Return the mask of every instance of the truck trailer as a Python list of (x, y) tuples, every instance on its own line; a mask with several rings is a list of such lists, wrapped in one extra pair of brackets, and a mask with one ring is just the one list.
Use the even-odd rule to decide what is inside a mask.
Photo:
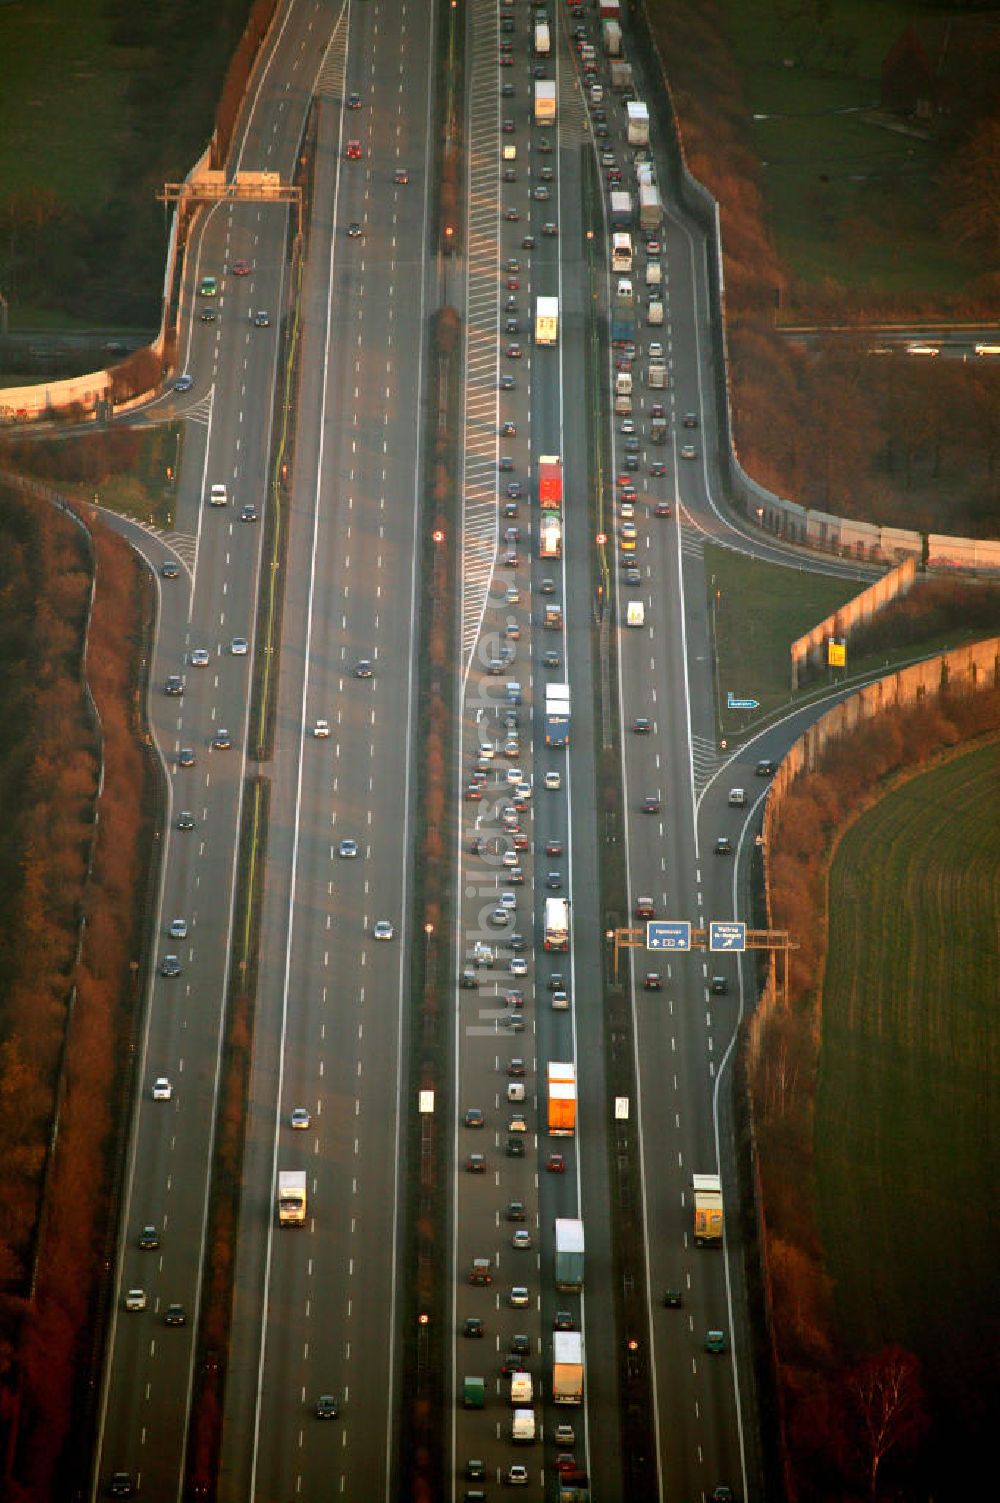
[(644, 230), (658, 230), (662, 224), (663, 210), (658, 188), (654, 185), (642, 185), (639, 189), (639, 225)]
[(534, 52), (537, 57), (548, 57), (551, 49), (550, 32), (548, 22), (541, 19), (534, 24)]
[(563, 493), (562, 478), (562, 462), (560, 456), (543, 455), (539, 456), (539, 501), (541, 509), (561, 509)]
[(536, 1423), (533, 1408), (516, 1408), (513, 1413), (511, 1437), (513, 1442), (520, 1444), (534, 1443), (536, 1436)]
[(545, 901), (543, 942), (545, 951), (567, 952), (569, 948), (569, 904), (566, 898), (547, 898)]
[(563, 747), (568, 744), (570, 727), (570, 693), (568, 683), (551, 683), (546, 685), (545, 696), (545, 744), (554, 747)]
[(544, 559), (557, 559), (561, 557), (561, 544), (562, 540), (561, 519), (560, 515), (554, 511), (548, 511), (541, 516), (539, 524), (539, 558)]
[(616, 273), (631, 273), (633, 261), (633, 247), (631, 235), (628, 231), (615, 231), (612, 236), (612, 271)]
[(278, 1171), (278, 1192), (277, 1199), (279, 1224), (283, 1226), (288, 1225), (301, 1225), (305, 1224), (307, 1197), (307, 1179), (305, 1171)]
[(550, 296), (537, 296), (536, 301), (535, 332), (535, 344), (541, 346), (555, 346), (558, 341), (559, 303), (558, 297)]
[(555, 1218), (555, 1286), (558, 1291), (578, 1292), (584, 1287), (584, 1225), (581, 1219)]
[(559, 1332), (553, 1335), (553, 1365), (552, 1398), (555, 1403), (561, 1405), (579, 1405), (583, 1403), (584, 1371), (583, 1342), (581, 1332)]
[(573, 1136), (575, 1131), (577, 1097), (575, 1067), (572, 1062), (550, 1062), (547, 1068), (548, 1102), (548, 1132), (550, 1136)]
[(602, 35), (605, 54), (609, 58), (617, 58), (621, 56), (622, 48), (622, 34), (621, 27), (618, 21), (609, 19), (602, 22)]
[(619, 58), (610, 61), (610, 75), (611, 87), (618, 91), (622, 91), (631, 89), (633, 81), (632, 65), (623, 59)]
[(694, 1234), (695, 1246), (721, 1246), (723, 1229), (723, 1208), (721, 1178), (716, 1174), (692, 1174), (692, 1187), (694, 1198)]
[(641, 101), (629, 101), (626, 106), (627, 112), (627, 139), (630, 145), (637, 146), (644, 146), (649, 144), (649, 114), (647, 105)]
[(610, 222), (613, 230), (631, 228), (633, 220), (633, 209), (631, 196), (627, 190), (617, 189), (610, 193)]
[(534, 88), (534, 119), (536, 124), (545, 125), (553, 124), (556, 119), (556, 85), (554, 81), (546, 80), (536, 80)]

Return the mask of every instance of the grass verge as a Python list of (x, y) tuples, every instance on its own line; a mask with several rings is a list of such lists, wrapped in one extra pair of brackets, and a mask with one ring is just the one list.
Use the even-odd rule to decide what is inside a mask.
[(1000, 743), (994, 741), (902, 785), (856, 822), (840, 844), (830, 875), (830, 940), (824, 987), (821, 1067), (816, 1105), (816, 1152), (821, 1228), (842, 1331), (855, 1352), (899, 1341), (922, 1359), (935, 1431), (974, 1474), (992, 1453), (989, 1413), (1000, 1327), (995, 1289), (997, 1258), (990, 1189), (1000, 1181), (1000, 1110), (995, 1087), (1000, 1071), (995, 1015), (1000, 986), (1000, 869), (995, 812), (1000, 776)]

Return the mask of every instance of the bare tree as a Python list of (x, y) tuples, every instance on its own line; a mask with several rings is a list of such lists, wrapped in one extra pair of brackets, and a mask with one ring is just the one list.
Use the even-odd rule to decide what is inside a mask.
[(848, 1392), (859, 1421), (858, 1443), (869, 1496), (873, 1500), (877, 1498), (881, 1468), (890, 1453), (906, 1450), (914, 1445), (927, 1423), (919, 1361), (916, 1356), (900, 1346), (889, 1346), (867, 1357), (848, 1375), (847, 1382)]

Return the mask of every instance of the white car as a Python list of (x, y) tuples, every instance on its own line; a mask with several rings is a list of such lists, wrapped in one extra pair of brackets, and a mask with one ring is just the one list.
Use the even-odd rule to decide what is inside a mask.
[(521, 977), (526, 976), (528, 968), (526, 960), (521, 956), (515, 956), (511, 958), (509, 965), (510, 975)]
[(210, 660), (210, 655), (207, 649), (201, 648), (197, 648), (192, 651), (190, 655), (190, 661), (193, 666), (202, 667), (207, 666)]
[(507, 769), (506, 776), (507, 783), (515, 786), (523, 781), (523, 772), (521, 768), (517, 767), (511, 767)]
[(247, 655), (248, 651), (248, 640), (242, 637), (233, 637), (231, 644), (231, 654), (237, 656)]
[(524, 1286), (513, 1286), (510, 1291), (509, 1300), (510, 1305), (515, 1308), (526, 1307), (529, 1303), (530, 1296), (528, 1288)]
[(338, 855), (344, 859), (353, 859), (357, 857), (359, 853), (359, 849), (358, 842), (352, 838), (346, 838), (340, 841), (338, 848)]
[(124, 1304), (126, 1311), (144, 1311), (147, 1307), (147, 1297), (144, 1289), (130, 1289), (125, 1293)]
[(384, 919), (380, 919), (375, 922), (372, 933), (374, 939), (385, 941), (392, 940), (394, 936), (394, 927), (391, 921)]
[(546, 772), (544, 780), (544, 785), (547, 790), (556, 791), (561, 788), (561, 774), (556, 770)]
[(157, 1077), (154, 1081), (152, 1089), (152, 1099), (155, 1101), (169, 1101), (172, 1097), (172, 1085), (167, 1077)]
[(314, 726), (312, 734), (315, 738), (324, 739), (329, 737), (330, 731), (329, 724), (326, 719), (317, 719)]
[(512, 867), (520, 865), (519, 857), (516, 850), (505, 851), (502, 857), (502, 863), (504, 867)]
[(188, 929), (187, 921), (182, 918), (174, 918), (169, 925), (169, 934), (171, 938), (179, 939), (183, 939), (187, 937)]
[(532, 792), (531, 784), (524, 779), (516, 785), (515, 793), (523, 800), (530, 800)]
[(697, 457), (697, 451), (694, 445), (684, 445), (680, 451), (680, 457), (685, 460), (695, 460)]
[(500, 893), (499, 902), (499, 906), (506, 908), (510, 912), (516, 911), (517, 903), (515, 894), (510, 891), (504, 891)]
[(304, 1130), (309, 1129), (311, 1122), (311, 1115), (307, 1109), (303, 1107), (297, 1107), (292, 1110), (289, 1120), (290, 1124), (293, 1129)]

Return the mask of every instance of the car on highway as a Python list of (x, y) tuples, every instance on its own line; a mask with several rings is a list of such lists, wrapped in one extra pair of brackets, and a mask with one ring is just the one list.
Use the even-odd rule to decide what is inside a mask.
[(211, 746), (213, 750), (226, 750), (231, 749), (232, 743), (229, 731), (225, 728), (219, 728), (212, 737)]
[(646, 972), (643, 978), (643, 988), (647, 991), (661, 991), (663, 988), (663, 981), (660, 972)]
[(207, 666), (210, 660), (210, 655), (207, 649), (201, 648), (195, 648), (190, 655), (190, 661), (192, 666), (201, 667)]
[(501, 86), (501, 97), (506, 98), (513, 98), (515, 95), (515, 89), (512, 83), (505, 81)]
[(515, 208), (509, 208), (504, 211), (503, 217), (506, 222), (518, 222), (520, 219), (520, 212)]
[(167, 1305), (163, 1319), (165, 1325), (173, 1327), (179, 1327), (186, 1325), (186, 1313), (183, 1305), (177, 1302), (172, 1302)]
[(533, 234), (526, 234), (522, 237), (521, 244), (521, 248), (525, 250), (534, 250), (536, 243), (535, 238)]
[(394, 935), (394, 926), (392, 922), (386, 919), (379, 919), (373, 924), (372, 935), (375, 940), (382, 941), (388, 941), (393, 939)]
[(162, 958), (159, 969), (161, 976), (167, 978), (174, 978), (179, 977), (182, 973), (182, 966), (180, 961), (176, 955), (168, 954)]
[(193, 815), (188, 811), (181, 811), (178, 816), (176, 824), (177, 829), (183, 831), (188, 831), (195, 828), (195, 821)]
[(659, 797), (650, 795), (645, 797), (641, 806), (641, 812), (648, 814), (659, 814), (661, 807), (661, 801)]
[(728, 1345), (725, 1331), (712, 1329), (706, 1333), (704, 1345), (706, 1352), (716, 1354), (725, 1353)]
[(348, 226), (348, 238), (360, 238), (362, 235), (362, 227), (360, 223), (356, 221), (352, 221)]
[(241, 259), (234, 262), (231, 268), (233, 276), (244, 277), (250, 274), (252, 268), (250, 262), (244, 259)]
[(552, 838), (545, 842), (545, 854), (549, 856), (561, 856), (563, 853), (563, 844), (561, 840), (556, 838)]
[(366, 659), (361, 659), (356, 664), (353, 670), (353, 676), (358, 679), (369, 679), (373, 677), (373, 667), (371, 661)]
[(463, 1337), (470, 1338), (482, 1338), (484, 1334), (483, 1321), (477, 1317), (466, 1317), (463, 1322), (462, 1333)]
[(479, 1151), (468, 1155), (465, 1162), (466, 1170), (471, 1173), (485, 1173), (486, 1167), (486, 1162), (485, 1155)]
[(135, 1483), (131, 1474), (124, 1471), (116, 1471), (111, 1474), (106, 1489), (111, 1497), (132, 1497), (135, 1493)]
[(344, 861), (353, 861), (358, 852), (358, 842), (348, 835), (340, 843), (337, 848), (337, 855)]
[(505, 1145), (505, 1154), (509, 1157), (525, 1157), (525, 1147), (522, 1139), (515, 1136), (508, 1136)]
[(634, 910), (636, 919), (651, 920), (655, 918), (655, 906), (652, 899), (646, 896), (639, 896), (636, 901)]
[(157, 1077), (154, 1081), (152, 1088), (152, 1099), (155, 1101), (170, 1101), (172, 1098), (172, 1087), (168, 1077)]
[(256, 506), (252, 504), (247, 504), (241, 507), (239, 516), (239, 520), (244, 523), (256, 523), (258, 520), (258, 514)]
[(299, 1130), (308, 1130), (311, 1124), (311, 1114), (305, 1107), (299, 1106), (292, 1109), (289, 1118), (289, 1124), (292, 1129)]
[(510, 343), (504, 348), (504, 353), (507, 358), (515, 359), (519, 359), (523, 358), (523, 351), (519, 343)]
[(549, 237), (558, 237), (558, 225), (554, 222), (547, 222), (542, 225), (542, 235)]
[(216, 297), (218, 293), (218, 285), (216, 276), (208, 275), (203, 277), (200, 283), (199, 290), (200, 295), (204, 297)]
[(508, 1298), (509, 1305), (514, 1308), (522, 1308), (528, 1306), (530, 1299), (529, 1289), (525, 1286), (514, 1285), (511, 1288)]
[(509, 963), (509, 970), (511, 975), (516, 976), (526, 976), (528, 967), (526, 960), (521, 956), (513, 956)]
[(409, 172), (407, 168), (403, 167), (395, 168), (394, 175), (394, 183), (397, 185), (408, 185), (409, 181)]
[(506, 1480), (508, 1485), (527, 1485), (529, 1480), (527, 1467), (521, 1463), (511, 1463), (509, 1466)]
[(655, 504), (654, 511), (654, 515), (661, 518), (665, 517), (669, 518), (672, 514), (672, 508), (670, 503), (665, 501), (659, 501)]
[(543, 655), (542, 662), (544, 667), (551, 669), (556, 669), (560, 667), (562, 663), (561, 655), (557, 651), (549, 649)]
[(232, 639), (230, 649), (231, 655), (238, 656), (245, 656), (248, 652), (248, 639), (239, 636)]
[(160, 1245), (160, 1237), (155, 1225), (145, 1225), (137, 1237), (137, 1244), (140, 1250), (157, 1250)]
[(349, 160), (359, 160), (362, 156), (362, 149), (361, 142), (356, 139), (349, 139), (346, 145), (345, 152), (345, 158)]
[(339, 1417), (339, 1403), (334, 1395), (324, 1394), (318, 1397), (315, 1404), (314, 1413), (316, 1418), (322, 1420), (333, 1419)]
[(173, 389), (177, 392), (181, 393), (186, 392), (192, 389), (194, 383), (194, 379), (189, 373), (183, 373), (174, 380)]
[(213, 308), (203, 308), (199, 313), (199, 321), (206, 323), (213, 323), (217, 320), (218, 316), (217, 310)]
[(516, 388), (516, 378), (510, 375), (502, 375), (499, 380), (499, 389), (506, 391), (512, 390)]
[(178, 753), (178, 766), (181, 768), (189, 768), (196, 765), (196, 758), (193, 748), (181, 747)]
[(537, 201), (547, 201), (551, 199), (551, 188), (546, 184), (540, 183), (532, 188), (531, 197)]
[(482, 1129), (485, 1127), (485, 1118), (482, 1109), (478, 1108), (468, 1108), (465, 1113), (464, 1118), (464, 1125), (469, 1128)]
[(549, 595), (555, 593), (556, 586), (554, 580), (550, 577), (543, 577), (540, 583), (539, 588), (540, 593), (544, 595)]
[(362, 107), (362, 103), (360, 94), (356, 92), (351, 92), (347, 99), (347, 108), (353, 110), (358, 110)]
[(177, 674), (171, 674), (166, 679), (164, 685), (164, 693), (169, 696), (178, 697), (183, 695), (185, 686), (182, 676)]
[(716, 855), (729, 855), (733, 854), (733, 847), (731, 838), (727, 836), (723, 835), (716, 837), (713, 849)]
[(662, 1303), (665, 1308), (681, 1308), (683, 1301), (682, 1293), (679, 1289), (669, 1288), (664, 1293)]
[(168, 932), (171, 938), (178, 939), (183, 939), (187, 937), (188, 929), (188, 924), (186, 919), (182, 918), (173, 918), (168, 927)]
[(159, 571), (162, 578), (169, 579), (174, 579), (180, 576), (180, 564), (174, 560), (167, 560), (162, 563)]
[(147, 1308), (147, 1297), (145, 1291), (140, 1288), (133, 1288), (126, 1291), (124, 1298), (124, 1307), (126, 1311), (135, 1312), (142, 1311)]
[(504, 598), (506, 604), (519, 604), (521, 600), (521, 594), (518, 586), (511, 584), (506, 587)]
[(544, 786), (547, 791), (556, 791), (561, 789), (561, 773), (557, 770), (550, 770), (545, 773), (544, 780)]
[(551, 870), (546, 873), (545, 888), (552, 891), (560, 891), (562, 888), (562, 876), (559, 871)]
[(632, 731), (637, 734), (647, 734), (651, 732), (652, 728), (652, 722), (646, 717), (637, 717), (633, 720), (632, 727)]
[(514, 500), (523, 498), (523, 489), (522, 482), (515, 480), (508, 483), (506, 489), (506, 493), (509, 498)]
[(717, 975), (712, 975), (710, 982), (710, 990), (713, 995), (724, 995), (728, 993), (728, 981), (725, 976)]
[(254, 327), (259, 328), (266, 328), (270, 326), (270, 316), (267, 310), (258, 310), (253, 318)]
[(768, 777), (773, 775), (776, 770), (776, 760), (768, 758), (759, 760), (756, 765), (755, 770), (755, 775), (761, 777)]
[(681, 447), (680, 452), (680, 457), (685, 460), (695, 460), (697, 457), (697, 450), (696, 446), (688, 444)]
[(564, 1173), (566, 1169), (566, 1161), (564, 1155), (560, 1153), (549, 1153), (546, 1160), (545, 1167), (548, 1172), (555, 1173)]
[(532, 1239), (530, 1231), (525, 1228), (519, 1228), (513, 1232), (511, 1240), (511, 1246), (516, 1249), (521, 1250), (529, 1250), (532, 1246)]
[(553, 1329), (556, 1331), (572, 1331), (576, 1329), (576, 1325), (572, 1313), (567, 1311), (557, 1310), (554, 1315), (553, 1320)]
[(633, 564), (627, 564), (625, 568), (624, 577), (624, 582), (631, 586), (636, 586), (641, 584), (642, 580), (641, 572), (639, 568)]

